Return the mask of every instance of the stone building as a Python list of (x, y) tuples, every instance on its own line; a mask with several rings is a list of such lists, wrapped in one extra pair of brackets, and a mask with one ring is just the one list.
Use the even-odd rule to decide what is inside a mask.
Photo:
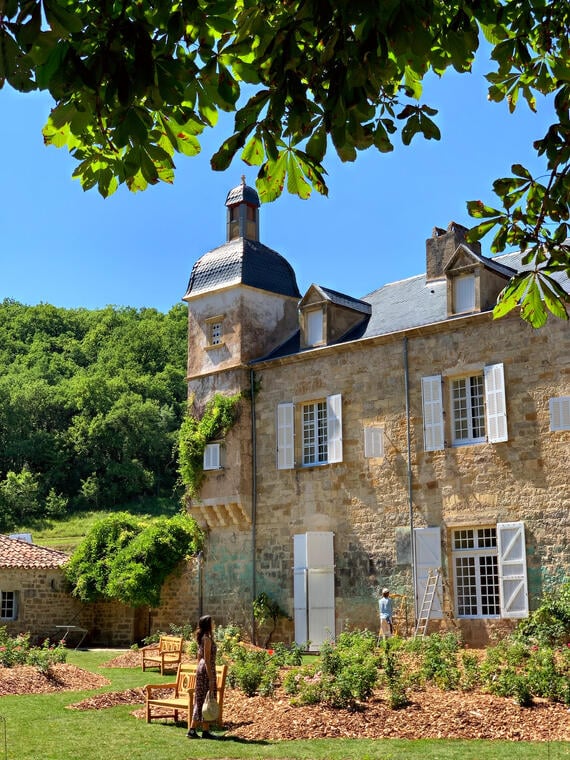
[(63, 567), (69, 558), (65, 553), (34, 544), (29, 540), (0, 535), (0, 624), (12, 636), (29, 632), (32, 642), (38, 644), (49, 638), (52, 642), (64, 638), (69, 646), (85, 645), (127, 647), (157, 630), (168, 631), (170, 623), (185, 624), (198, 608), (198, 594), (195, 563), (182, 563), (167, 580), (161, 592), (161, 606), (150, 611), (147, 607), (133, 608), (114, 601), (107, 601), (85, 604), (71, 595), (64, 578)]
[[(302, 297), (287, 260), (259, 241), (259, 202), (256, 192), (243, 183), (227, 195), (227, 241), (195, 262), (184, 299), (189, 311), (188, 386), (196, 416), (214, 393), (244, 393), (239, 420), (223, 440), (208, 442), (204, 458), (206, 477), (198, 498), (188, 508), (208, 532), (203, 573), (203, 607), (221, 622), (240, 619), (258, 593), (265, 591), (290, 614), (279, 636), (316, 647), (348, 625), (377, 629), (377, 599), (383, 585), (395, 592), (402, 626), (410, 630), (421, 607), (429, 573), (440, 568), (439, 586), (430, 609), (430, 625), (459, 625), (467, 641), (483, 643), (494, 629), (526, 615), (544, 592), (570, 576), (570, 327), (552, 316), (541, 330), (533, 329), (515, 314), (493, 321), (492, 308), (500, 291), (522, 264), (519, 253), (485, 258), (477, 245), (466, 244), (465, 228), (452, 222), (446, 229), (435, 228), (426, 245), (426, 273), (384, 286), (359, 299), (313, 283)], [(568, 277), (558, 279), (569, 292)]]

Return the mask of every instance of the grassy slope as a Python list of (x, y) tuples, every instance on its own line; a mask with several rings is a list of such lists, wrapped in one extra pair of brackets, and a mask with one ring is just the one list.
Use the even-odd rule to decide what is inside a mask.
[(119, 511), (125, 511), (145, 519), (160, 516), (172, 516), (180, 510), (180, 503), (173, 499), (161, 498), (143, 500), (110, 510), (103, 510), (73, 513), (63, 519), (55, 520), (46, 520), (30, 525), (21, 526), (15, 532), (30, 532), (35, 544), (62, 551), (71, 554), (76, 547), (95, 523), (101, 519)]
[(110, 685), (94, 692), (67, 692), (43, 695), (1, 697), (0, 704), (0, 733), (6, 725), (7, 760), (109, 760), (113, 758), (128, 758), (134, 760), (183, 760), (216, 758), (258, 760), (345, 760), (350, 757), (366, 760), (446, 760), (453, 758), (468, 760), (563, 760), (570, 757), (570, 746), (561, 743), (541, 744), (518, 742), (453, 741), (357, 740), (332, 739), (328, 740), (269, 742), (241, 741), (224, 738), (218, 741), (187, 741), (184, 726), (154, 722), (149, 725), (131, 715), (133, 706), (83, 711), (69, 710), (65, 707), (100, 691), (116, 691), (143, 685), (150, 680), (154, 683), (171, 680), (171, 676), (144, 673), (139, 669), (103, 669), (99, 666), (112, 656), (110, 652), (69, 651), (68, 662), (102, 674), (112, 681)]

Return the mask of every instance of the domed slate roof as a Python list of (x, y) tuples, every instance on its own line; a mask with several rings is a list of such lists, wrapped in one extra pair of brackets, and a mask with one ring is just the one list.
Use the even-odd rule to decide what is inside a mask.
[(242, 238), (236, 238), (205, 254), (194, 264), (184, 298), (230, 286), (241, 284), (282, 295), (300, 298), (300, 294), (293, 269), (283, 256), (258, 241)]
[(245, 177), (243, 177), (240, 185), (230, 190), (228, 193), (225, 204), (227, 206), (232, 206), (244, 201), (259, 208), (260, 205), (259, 197), (255, 189), (245, 184)]

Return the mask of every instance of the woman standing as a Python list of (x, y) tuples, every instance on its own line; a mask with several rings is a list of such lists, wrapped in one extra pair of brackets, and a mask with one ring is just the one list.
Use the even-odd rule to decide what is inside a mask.
[(216, 738), (209, 730), (209, 723), (204, 721), (202, 715), (202, 709), (208, 690), (211, 697), (217, 697), (216, 668), (216, 646), (213, 636), (213, 626), (211, 616), (207, 615), (200, 618), (196, 632), (196, 638), (198, 646), (197, 656), (198, 660), (194, 698), (194, 707), (190, 727), (187, 734), (188, 738), (199, 738), (196, 729), (197, 723), (201, 724), (202, 730), (202, 738)]

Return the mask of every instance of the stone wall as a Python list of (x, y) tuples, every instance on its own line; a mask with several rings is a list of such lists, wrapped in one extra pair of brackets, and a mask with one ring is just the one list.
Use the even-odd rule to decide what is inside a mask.
[[(314, 530), (334, 531), (337, 633), (346, 623), (377, 627), (376, 599), (383, 584), (413, 601), (411, 565), (397, 556), (398, 536), (412, 527), (441, 526), (445, 549), (449, 530), (455, 527), (493, 525), (499, 522), (521, 521), (525, 522), (530, 602), (533, 607), (544, 590), (568, 573), (570, 565), (570, 497), (567, 486), (570, 461), (570, 432), (549, 432), (549, 397), (570, 395), (570, 333), (567, 323), (551, 318), (544, 329), (535, 331), (515, 316), (494, 322), (488, 313), (418, 331), (329, 348), (259, 366), (256, 373), (262, 389), (256, 400), (257, 438), (257, 569), (263, 580), (277, 587), (281, 578), (286, 580), (280, 595), (292, 613), (293, 534)], [(423, 443), (421, 377), (440, 373), (444, 378), (495, 363), (504, 363), (509, 440), (499, 444), (481, 443), (425, 453)], [(322, 398), (331, 393), (343, 394), (343, 462), (317, 467), (276, 470), (276, 404)], [(363, 458), (363, 428), (372, 422), (384, 426), (385, 455), (383, 459)], [(461, 621), (466, 635), (482, 641), (497, 621)], [(409, 367), (411, 449), (408, 453), (403, 340), (406, 336)], [(409, 499), (408, 463), (410, 467), (412, 504)], [(301, 438), (297, 427), (297, 447)]]

